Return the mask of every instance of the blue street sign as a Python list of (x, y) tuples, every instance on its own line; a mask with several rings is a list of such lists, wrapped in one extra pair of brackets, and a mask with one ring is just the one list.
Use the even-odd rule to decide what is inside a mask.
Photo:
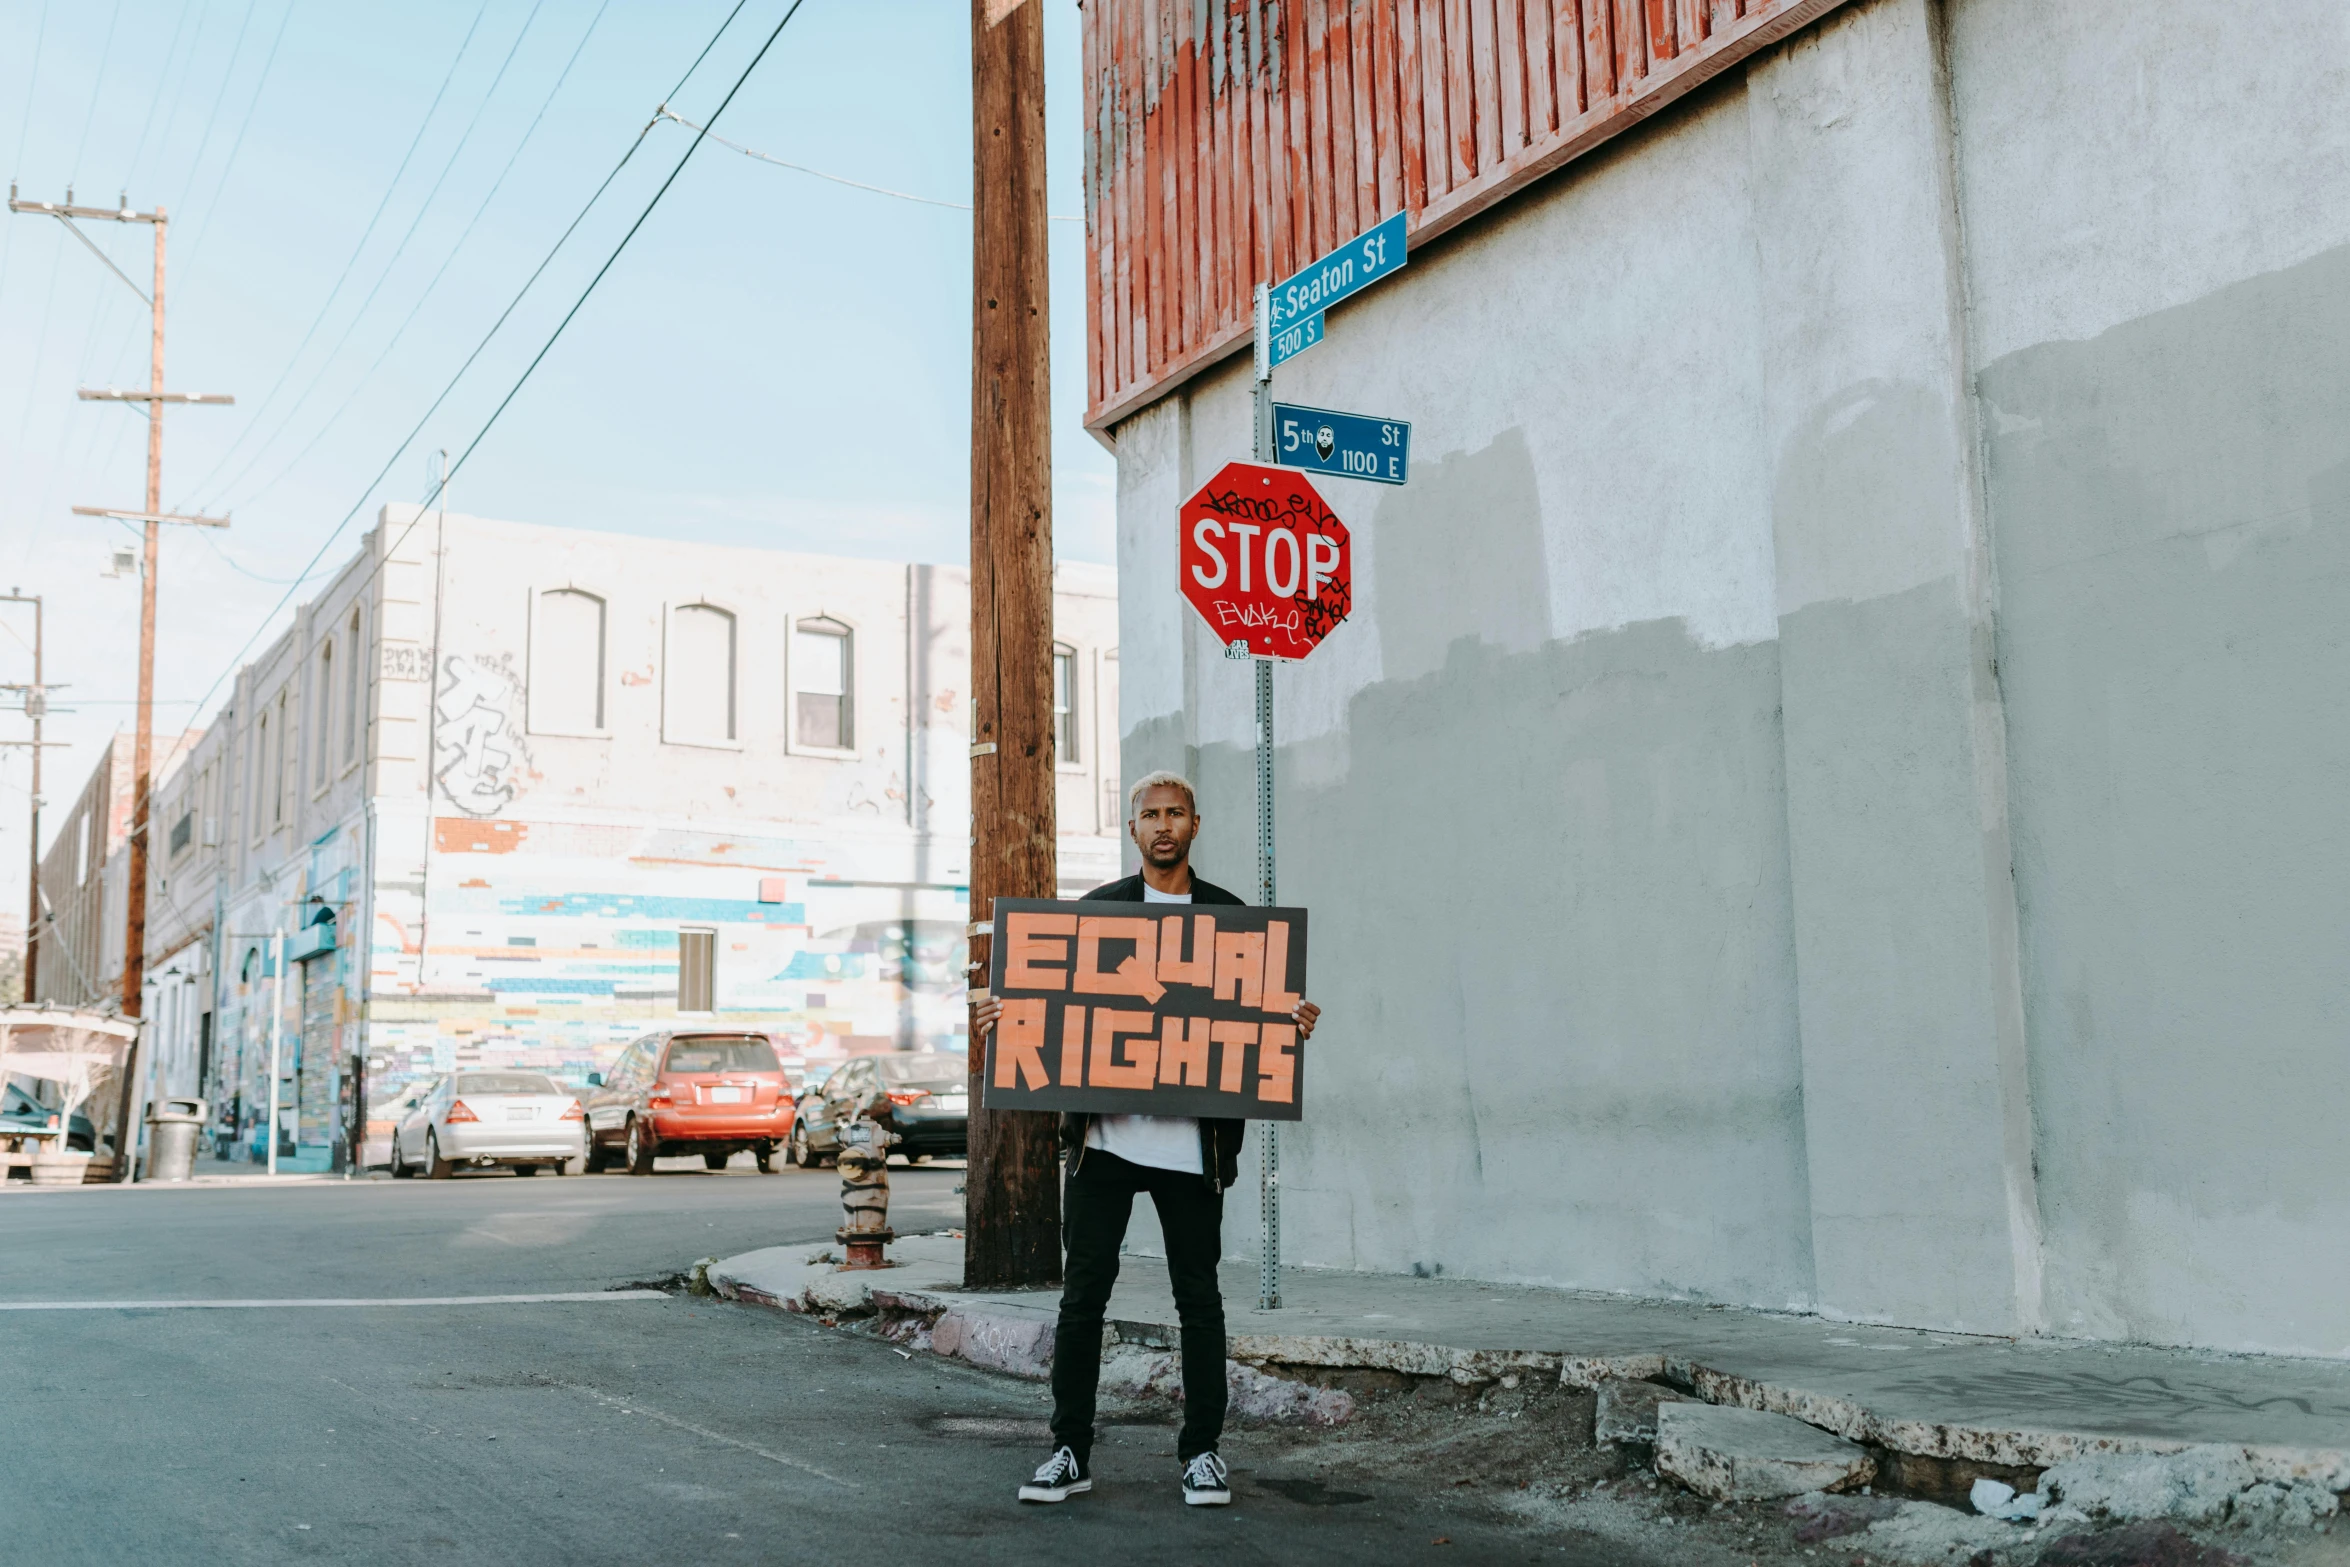
[(1322, 341), (1324, 321), (1321, 312), (1316, 312), (1272, 334), (1268, 362), (1270, 366), (1278, 366)]
[(1280, 465), (1399, 486), (1407, 481), (1411, 424), (1407, 422), (1274, 402), (1274, 461)]
[[(1403, 267), (1407, 259), (1406, 218), (1401, 211), (1269, 288), (1267, 330), (1277, 346), (1286, 332)], [(1276, 363), (1319, 340), (1318, 324), (1310, 339), (1284, 355), (1276, 351)]]

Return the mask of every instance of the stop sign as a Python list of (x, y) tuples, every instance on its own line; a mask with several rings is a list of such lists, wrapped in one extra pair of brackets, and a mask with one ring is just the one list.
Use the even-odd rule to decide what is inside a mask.
[(1254, 655), (1302, 660), (1347, 616), (1351, 608), (1351, 548), (1348, 530), (1303, 475), (1288, 469), (1238, 462), (1228, 464), (1180, 508), (1180, 590), (1226, 646), (1242, 641)]

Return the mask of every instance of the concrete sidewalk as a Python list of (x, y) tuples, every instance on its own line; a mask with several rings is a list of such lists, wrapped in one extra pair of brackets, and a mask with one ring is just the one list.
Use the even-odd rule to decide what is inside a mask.
[[(2096, 1454), (2167, 1454), (2202, 1448), (2241, 1450), (2260, 1481), (2310, 1481), (2330, 1491), (2350, 1490), (2350, 1362), (2233, 1356), (2079, 1341), (2007, 1340), (1846, 1325), (1797, 1316), (1471, 1282), (1293, 1268), (1283, 1275), (1284, 1309), (1257, 1312), (1255, 1267), (1230, 1263), (1223, 1278), (1233, 1360), (1264, 1372), (1362, 1367), (1478, 1385), (1509, 1375), (1548, 1374), (1581, 1388), (1616, 1379), (1668, 1381), (1708, 1402), (1779, 1412), (1889, 1453), (2033, 1469)], [(876, 1314), (921, 1323), (928, 1348), (1032, 1376), (1050, 1366), (1053, 1292), (975, 1293), (961, 1290), (961, 1240), (952, 1234), (910, 1237), (891, 1248), (898, 1266), (877, 1273), (838, 1273), (827, 1249), (773, 1247), (710, 1265), (710, 1285), (729, 1298), (834, 1317)], [(1127, 1256), (1109, 1312), (1111, 1342), (1162, 1350), (1174, 1346), (1174, 1317), (1163, 1262)]]

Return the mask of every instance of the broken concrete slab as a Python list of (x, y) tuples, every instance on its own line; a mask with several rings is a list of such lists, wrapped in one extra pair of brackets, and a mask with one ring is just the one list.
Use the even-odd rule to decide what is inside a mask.
[(2118, 1521), (2169, 1520), (2210, 1523), (2229, 1520), (2254, 1528), (2311, 1527), (2339, 1511), (2339, 1500), (2328, 1486), (2308, 1479), (2262, 1480), (2251, 1454), (2241, 1447), (2201, 1446), (2166, 1455), (2125, 1454), (2081, 1458), (2051, 1467), (2042, 1477), (2042, 1489), (2050, 1500), (2098, 1519)]
[(1653, 1447), (1657, 1440), (1657, 1413), (1660, 1402), (1684, 1401), (1688, 1396), (1658, 1382), (1603, 1379), (1596, 1389), (1594, 1439), (1596, 1443)]
[(2236, 1496), (2253, 1486), (2256, 1477), (2248, 1457), (2242, 1448), (2203, 1446), (2168, 1455), (2103, 1455), (2072, 1460), (2052, 1466), (2042, 1477), (2042, 1489), (2051, 1499), (2093, 1516), (2123, 1521), (2158, 1519), (2204, 1522), (2225, 1519)]
[(1732, 1407), (1673, 1401), (1657, 1408), (1656, 1467), (1700, 1494), (1716, 1500), (1774, 1499), (1815, 1491), (1836, 1491), (1865, 1484), (1875, 1472), (1874, 1459), (1861, 1447), (1787, 1416)]

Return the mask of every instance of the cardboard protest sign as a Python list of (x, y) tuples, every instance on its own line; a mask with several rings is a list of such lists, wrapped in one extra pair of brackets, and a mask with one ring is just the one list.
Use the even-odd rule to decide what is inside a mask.
[(1300, 1120), (1305, 1070), (1293, 1014), (1306, 988), (1307, 916), (1303, 909), (1001, 899), (994, 900), (989, 988), (1003, 1006), (987, 1048), (982, 1103), (988, 1108), (1285, 1120)]

